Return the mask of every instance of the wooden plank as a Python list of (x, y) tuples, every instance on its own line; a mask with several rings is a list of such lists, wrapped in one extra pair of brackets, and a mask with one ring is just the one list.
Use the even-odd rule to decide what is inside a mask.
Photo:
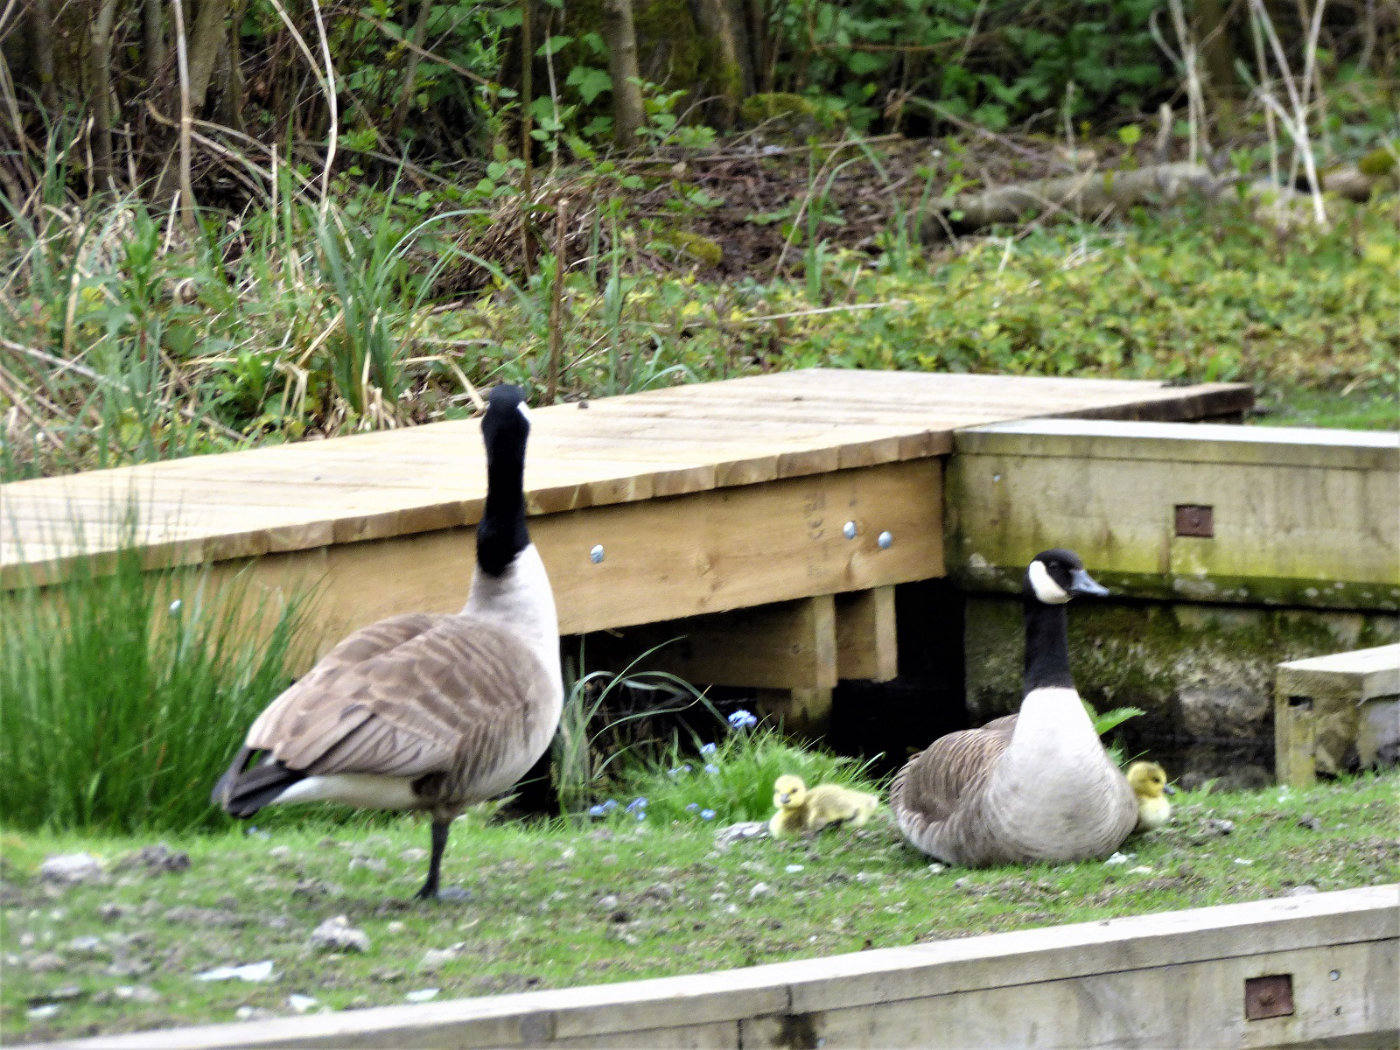
[[(1369, 944), (1348, 944), (1328, 950), (1308, 949), (1147, 968), (889, 1001), (742, 1022), (743, 1048), (791, 1048), (794, 1030), (812, 1036), (807, 1046), (971, 1046), (989, 1050), (1017, 1050), (1024, 1047), (1071, 1050), (1093, 1047), (1152, 1050), (1163, 1047), (1278, 1047), (1305, 1044), (1346, 1030), (1370, 1034), (1381, 1044), (1394, 1033), (1394, 1011), (1367, 999), (1395, 976), (1395, 953), (1377, 951)], [(1243, 984), (1248, 978), (1264, 974), (1288, 974), (1295, 996), (1295, 1010), (1289, 1015), (1249, 1022), (1243, 1012)], [(1330, 978), (1335, 971), (1346, 976), (1346, 983)]]
[[(530, 523), (557, 594), (589, 596), (561, 610), (561, 628), (571, 633), (657, 621), (942, 576), (941, 467), (937, 460), (922, 460), (800, 478), (640, 504), (619, 505), (540, 518)], [(862, 529), (854, 541), (842, 536), (844, 521), (855, 519)], [(895, 542), (885, 551), (875, 541), (881, 530), (891, 530)], [(593, 563), (588, 554), (596, 544), (605, 548), (602, 562)]]
[(619, 671), (638, 655), (649, 652), (646, 668), (667, 671), (696, 684), (780, 689), (833, 688), (837, 682), (835, 605), (831, 594), (632, 628), (618, 633), (591, 636), (588, 650), (591, 665)]
[(1400, 643), (1285, 662), (1278, 665), (1278, 687), (1281, 692), (1291, 695), (1350, 697), (1355, 703), (1377, 696), (1392, 696), (1400, 694)]
[[(946, 453), (953, 427), (1042, 413), (1105, 413), (1188, 419), (1248, 399), (1248, 387), (1224, 385), (1172, 389), (1153, 382), (810, 370), (689, 386), (538, 410), (527, 472), (528, 501), (533, 511), (548, 514)], [(122, 505), (133, 492), (152, 521), (152, 546), (181, 557), (223, 559), (391, 536), (470, 523), (480, 513), (484, 476), (477, 421), (469, 420), (30, 481), (0, 486), (0, 587), (16, 586), (36, 570), (55, 580), (67, 569), (70, 537), (43, 546), (39, 523), (64, 524), (64, 507), (82, 507), (84, 516), (111, 517), (102, 504)], [(93, 552), (114, 548), (114, 536), (97, 535)]]
[[(1178, 425), (1143, 428), (1132, 424), (1038, 423), (958, 433), (949, 472), (950, 571), (971, 586), (1005, 590), (1017, 587), (1025, 565), (1036, 552), (1052, 546), (1071, 546), (1109, 587), (1127, 595), (1193, 600), (1385, 609), (1400, 608), (1400, 490), (1395, 481), (1400, 462), (1400, 441), (1394, 435), (1334, 434), (1318, 442), (1304, 436), (1301, 447), (1275, 437), (1238, 439), (1240, 428)], [(1176, 523), (1177, 507), (1207, 507), (1212, 516), (1211, 536), (1185, 535)]]
[[(102, 1037), (65, 1044), (75, 1050), (266, 1050), (273, 1047), (443, 1047), (594, 1045), (772, 1046), (911, 1045), (1044, 1046), (1279, 1046), (1348, 1038), (1370, 1038), (1373, 1045), (1393, 1045), (1400, 1032), (1396, 985), (1400, 885), (1389, 885), (989, 935), (709, 973), (625, 983)], [(1295, 1009), (1292, 1015), (1247, 1023), (1242, 1006), (1243, 980), (1278, 972), (1292, 975)]]
[(836, 603), (838, 664), (840, 678), (850, 680), (889, 681), (897, 676), (897, 649), (894, 587), (886, 586), (839, 596)]
[[(941, 464), (936, 460), (922, 460), (725, 490), (531, 518), (529, 527), (549, 572), (565, 635), (618, 628), (942, 576)], [(266, 586), (291, 588), (316, 579), (319, 591), (311, 629), (329, 645), (355, 629), (391, 615), (412, 611), (455, 612), (464, 605), (474, 567), (474, 528), (466, 526), (367, 542), (326, 545), (311, 551), (290, 551), (262, 558), (257, 573)], [(846, 540), (841, 527), (854, 518), (861, 527), (856, 540)], [(883, 529), (895, 536), (891, 548), (882, 551), (876, 538)], [(595, 544), (604, 546), (604, 560), (595, 564), (589, 555)], [(231, 572), (243, 569), (245, 562), (232, 562)]]

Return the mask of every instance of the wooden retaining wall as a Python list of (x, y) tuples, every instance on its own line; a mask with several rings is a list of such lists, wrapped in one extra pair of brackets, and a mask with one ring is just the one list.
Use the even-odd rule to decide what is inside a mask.
[(1183, 1047), (1396, 1046), (1400, 1039), (1400, 885), (1389, 885), (1015, 932), (673, 978), (91, 1039), (63, 1044), (77, 1050), (213, 1050), (281, 1048), (658, 1047), (716, 1048), (897, 1047)]
[(1078, 552), (1095, 575), (1119, 595), (1194, 601), (1396, 611), (1400, 604), (1400, 435), (1395, 432), (1168, 424), (1100, 420), (1037, 419), (973, 427), (956, 432), (946, 482), (948, 574), (975, 590), (1017, 590), (1028, 559), (1049, 546), (1069, 546)]

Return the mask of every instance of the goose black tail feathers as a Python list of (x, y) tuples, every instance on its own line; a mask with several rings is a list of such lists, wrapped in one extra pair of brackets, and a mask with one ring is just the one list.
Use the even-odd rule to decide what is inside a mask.
[(262, 753), (245, 746), (239, 752), (227, 770), (216, 784), (212, 794), (212, 801), (232, 816), (244, 819), (249, 818), (283, 792), (289, 786), (305, 778), (305, 773), (287, 768), (281, 761), (256, 762), (254, 756)]

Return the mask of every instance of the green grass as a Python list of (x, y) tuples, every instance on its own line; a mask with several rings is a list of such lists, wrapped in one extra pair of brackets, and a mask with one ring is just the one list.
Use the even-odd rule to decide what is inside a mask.
[(130, 538), (103, 567), (82, 558), (63, 583), (46, 589), (25, 588), (6, 593), (0, 605), (0, 691), (3, 700), (0, 741), (4, 819), (10, 827), (49, 827), (82, 831), (189, 830), (215, 822), (208, 794), (256, 714), (289, 682), (288, 668), (306, 604), (304, 596), (281, 601), (256, 590), (241, 576), (221, 584), (197, 568), (145, 572), (142, 552), (134, 546), (135, 524), (127, 523)]
[(1394, 396), (1364, 391), (1359, 393), (1352, 391), (1335, 392), (1304, 389), (1291, 389), (1260, 400), (1269, 411), (1252, 421), (1265, 426), (1313, 426), (1326, 428), (1392, 430), (1400, 429), (1400, 404)]
[[(866, 828), (795, 840), (752, 839), (718, 850), (713, 827), (688, 820), (484, 826), (470, 814), (455, 829), (444, 864), (445, 881), (473, 894), (467, 903), (408, 903), (423, 874), (427, 827), (411, 820), (331, 826), (311, 814), (268, 833), (164, 837), (171, 847), (189, 851), (188, 870), (162, 874), (121, 860), (154, 841), (152, 835), (92, 837), (44, 832), (4, 836), (3, 1035), (7, 1042), (232, 1019), (242, 1005), (287, 1014), (289, 994), (311, 995), (331, 1010), (402, 1002), (413, 989), (438, 988), (443, 998), (622, 980), (830, 954), (1005, 930), (1263, 898), (1305, 885), (1323, 891), (1397, 880), (1400, 857), (1394, 834), (1400, 773), (1349, 778), (1301, 792), (1274, 787), (1251, 793), (1183, 793), (1169, 827), (1126, 844), (1129, 863), (938, 872), (902, 842), (884, 810)], [(44, 855), (89, 850), (109, 865), (102, 883), (53, 891), (33, 874)], [(369, 936), (365, 954), (323, 955), (310, 950), (307, 937), (316, 924), (341, 913)], [(273, 960), (278, 979), (266, 984), (196, 982), (192, 975), (214, 966)], [(30, 1021), (25, 1007), (66, 986), (77, 991), (51, 1018)], [(153, 1003), (121, 998), (117, 988), (137, 984), (156, 994)], [(424, 963), (425, 951), (455, 947), (457, 953), (434, 967)], [(1219, 820), (1233, 821), (1233, 833), (1220, 834)]]

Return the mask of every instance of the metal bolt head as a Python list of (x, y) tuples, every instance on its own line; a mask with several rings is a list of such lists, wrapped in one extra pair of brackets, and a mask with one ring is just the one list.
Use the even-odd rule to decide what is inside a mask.
[(893, 539), (892, 533), (886, 530), (881, 532), (877, 539), (877, 543), (880, 549), (889, 549), (892, 545)]
[(857, 534), (857, 527), (855, 521), (848, 521), (844, 524), (842, 532), (845, 538), (849, 540), (855, 538)]
[(598, 564), (604, 561), (605, 555), (605, 548), (600, 544), (596, 544), (590, 550), (589, 555), (590, 561), (594, 564)]

